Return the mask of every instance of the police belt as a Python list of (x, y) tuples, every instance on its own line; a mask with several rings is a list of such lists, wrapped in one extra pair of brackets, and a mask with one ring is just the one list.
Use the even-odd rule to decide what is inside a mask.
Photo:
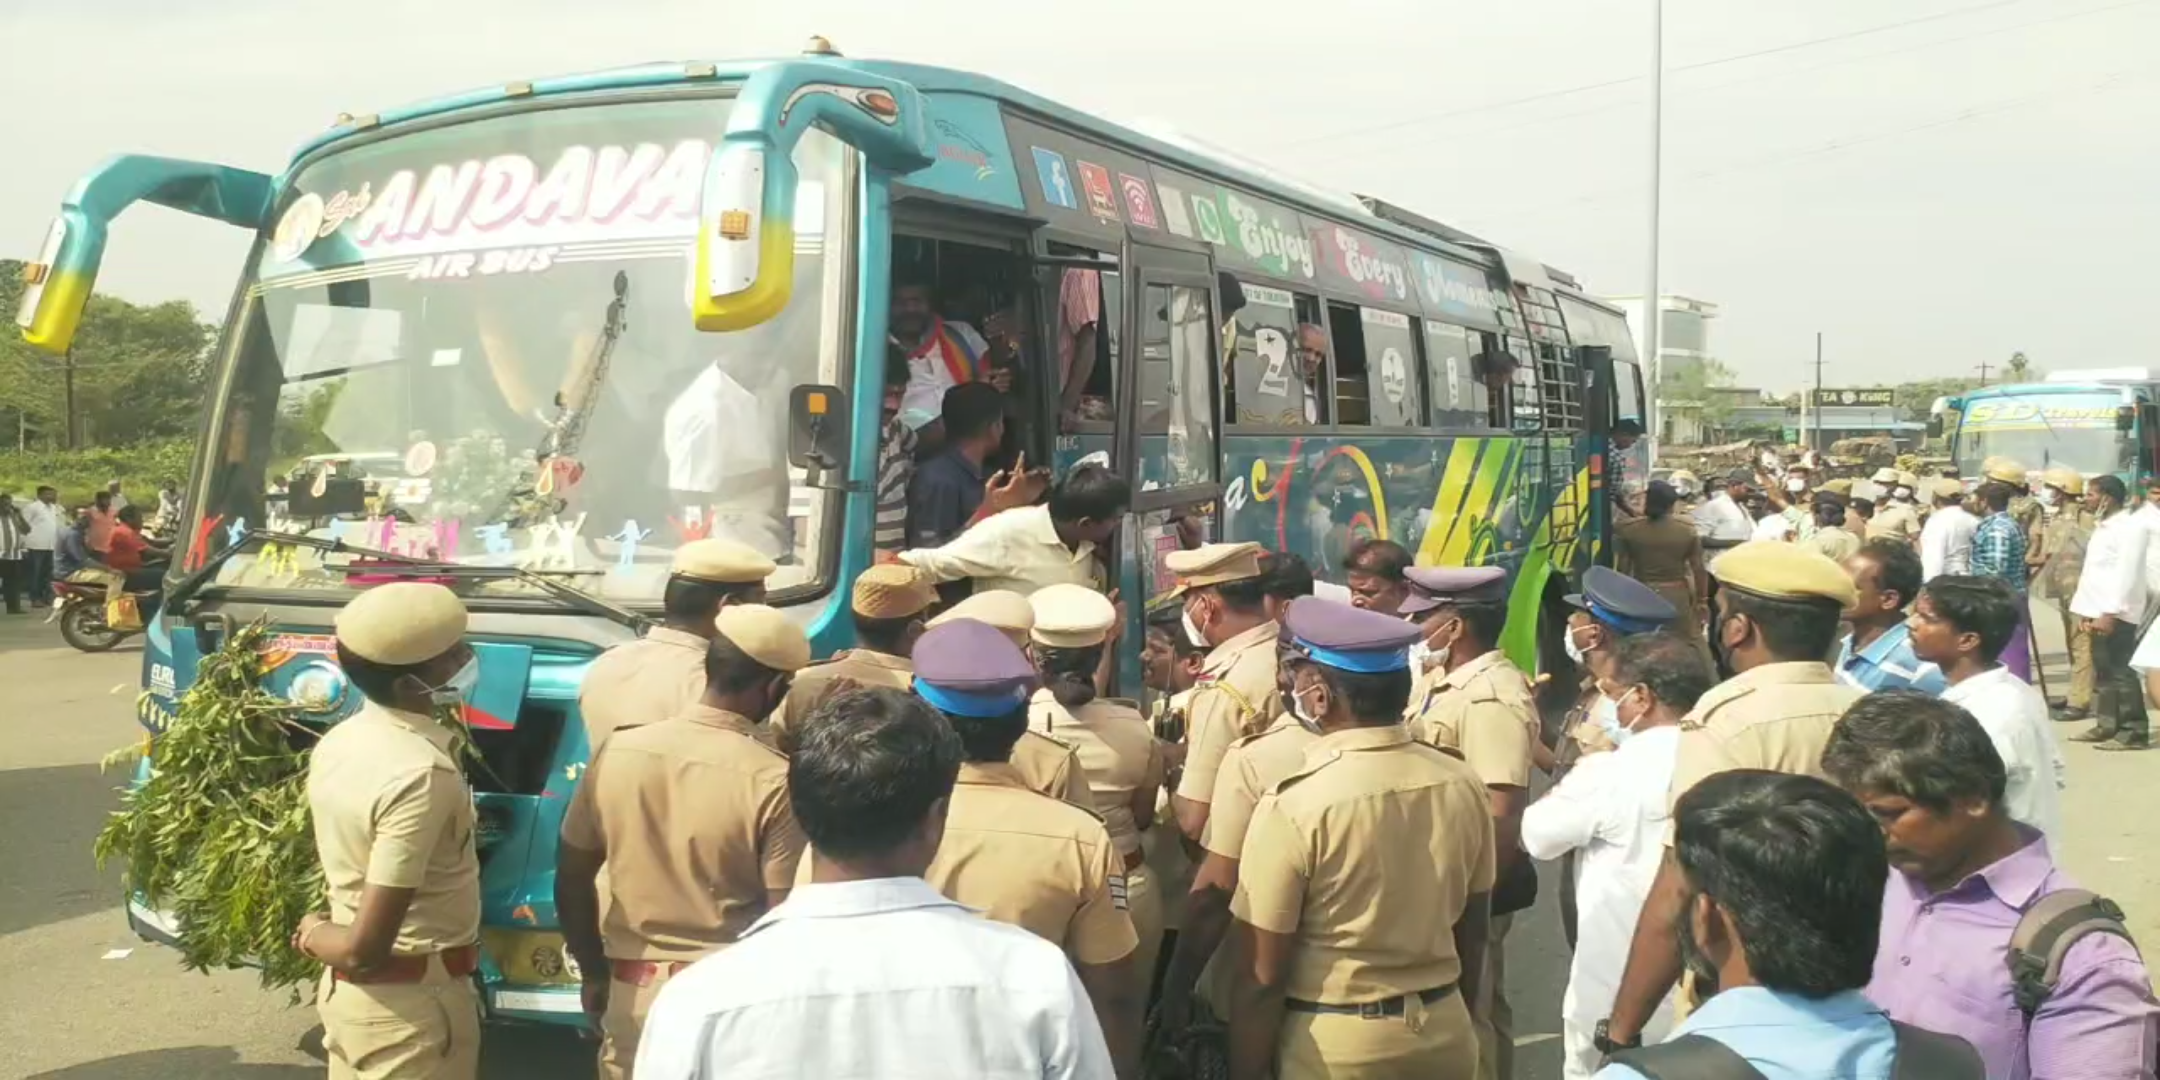
[(1414, 996), (1427, 1005), (1436, 1003), (1455, 993), (1458, 985), (1451, 983), (1442, 986), (1372, 1002), (1357, 1004), (1331, 1004), (1289, 998), (1284, 1005), (1288, 1011), (1314, 1014), (1355, 1015), (1365, 1019), (1372, 1019), (1403, 1016), (1407, 1009), (1408, 1000)]
[(377, 984), (403, 984), (420, 983), (426, 979), (430, 960), (439, 957), (447, 975), (453, 978), (463, 978), (471, 975), (478, 967), (478, 949), (476, 945), (465, 945), (431, 954), (389, 956), (384, 963), (362, 971), (348, 972), (333, 969), (333, 979), (358, 985)]

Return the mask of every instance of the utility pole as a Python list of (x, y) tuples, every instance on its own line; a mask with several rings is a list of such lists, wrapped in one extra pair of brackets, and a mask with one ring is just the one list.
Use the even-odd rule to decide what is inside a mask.
[(1660, 292), (1660, 248), (1662, 93), (1662, 0), (1651, 0), (1649, 184), (1647, 273), (1644, 294), (1644, 329), (1645, 360), (1651, 373), (1649, 433), (1653, 441), (1661, 434), (1662, 358), (1661, 354), (1662, 302)]
[(65, 432), (66, 448), (70, 450), (79, 449), (80, 443), (76, 402), (75, 381), (75, 369), (71, 344), (64, 354)]
[(1815, 421), (1813, 447), (1818, 455), (1825, 451), (1822, 444), (1823, 426), (1823, 408), (1821, 400), (1821, 393), (1823, 389), (1823, 335), (1819, 330), (1816, 335), (1815, 366), (1815, 399), (1812, 403)]
[(1983, 360), (1978, 366), (1980, 386), (1984, 387), (1988, 385), (1988, 375), (1991, 366), (1987, 361)]

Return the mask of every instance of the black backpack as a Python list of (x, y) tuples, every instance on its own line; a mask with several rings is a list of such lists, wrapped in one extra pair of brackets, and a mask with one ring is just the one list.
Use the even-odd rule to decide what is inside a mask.
[(2013, 932), (2006, 958), (2010, 970), (2016, 1002), (2027, 1024), (2058, 985), (2065, 956), (2075, 942), (2093, 933), (2111, 933), (2135, 944), (2124, 923), (2124, 913), (2111, 901), (2085, 890), (2066, 889), (2043, 895), (2021, 917)]
[[(1667, 1042), (1618, 1052), (1608, 1058), (1613, 1063), (1626, 1065), (1651, 1080), (1764, 1080), (1764, 1075), (1723, 1043), (1698, 1035), (1688, 1035)], [(1977, 1051), (1961, 1039), (1893, 1023), (1896, 1050), (1890, 1080), (1985, 1080), (1986, 1071)]]

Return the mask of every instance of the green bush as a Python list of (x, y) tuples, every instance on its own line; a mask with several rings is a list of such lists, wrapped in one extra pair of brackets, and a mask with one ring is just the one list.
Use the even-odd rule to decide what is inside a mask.
[(120, 447), (98, 447), (75, 451), (0, 452), (0, 490), (22, 499), (33, 498), (36, 487), (48, 484), (57, 488), (63, 505), (72, 507), (88, 503), (94, 493), (116, 477), (123, 482), (123, 495), (148, 511), (155, 508), (158, 485), (168, 478), (186, 484), (195, 443), (190, 439), (177, 439)]

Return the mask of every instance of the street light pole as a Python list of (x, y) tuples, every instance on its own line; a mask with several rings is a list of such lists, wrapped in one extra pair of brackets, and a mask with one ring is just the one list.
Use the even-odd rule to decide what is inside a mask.
[(1651, 375), (1650, 431), (1654, 438), (1661, 432), (1662, 362), (1661, 351), (1662, 307), (1659, 276), (1660, 252), (1662, 97), (1662, 0), (1651, 0), (1649, 182), (1647, 264), (1644, 309), (1645, 363)]

